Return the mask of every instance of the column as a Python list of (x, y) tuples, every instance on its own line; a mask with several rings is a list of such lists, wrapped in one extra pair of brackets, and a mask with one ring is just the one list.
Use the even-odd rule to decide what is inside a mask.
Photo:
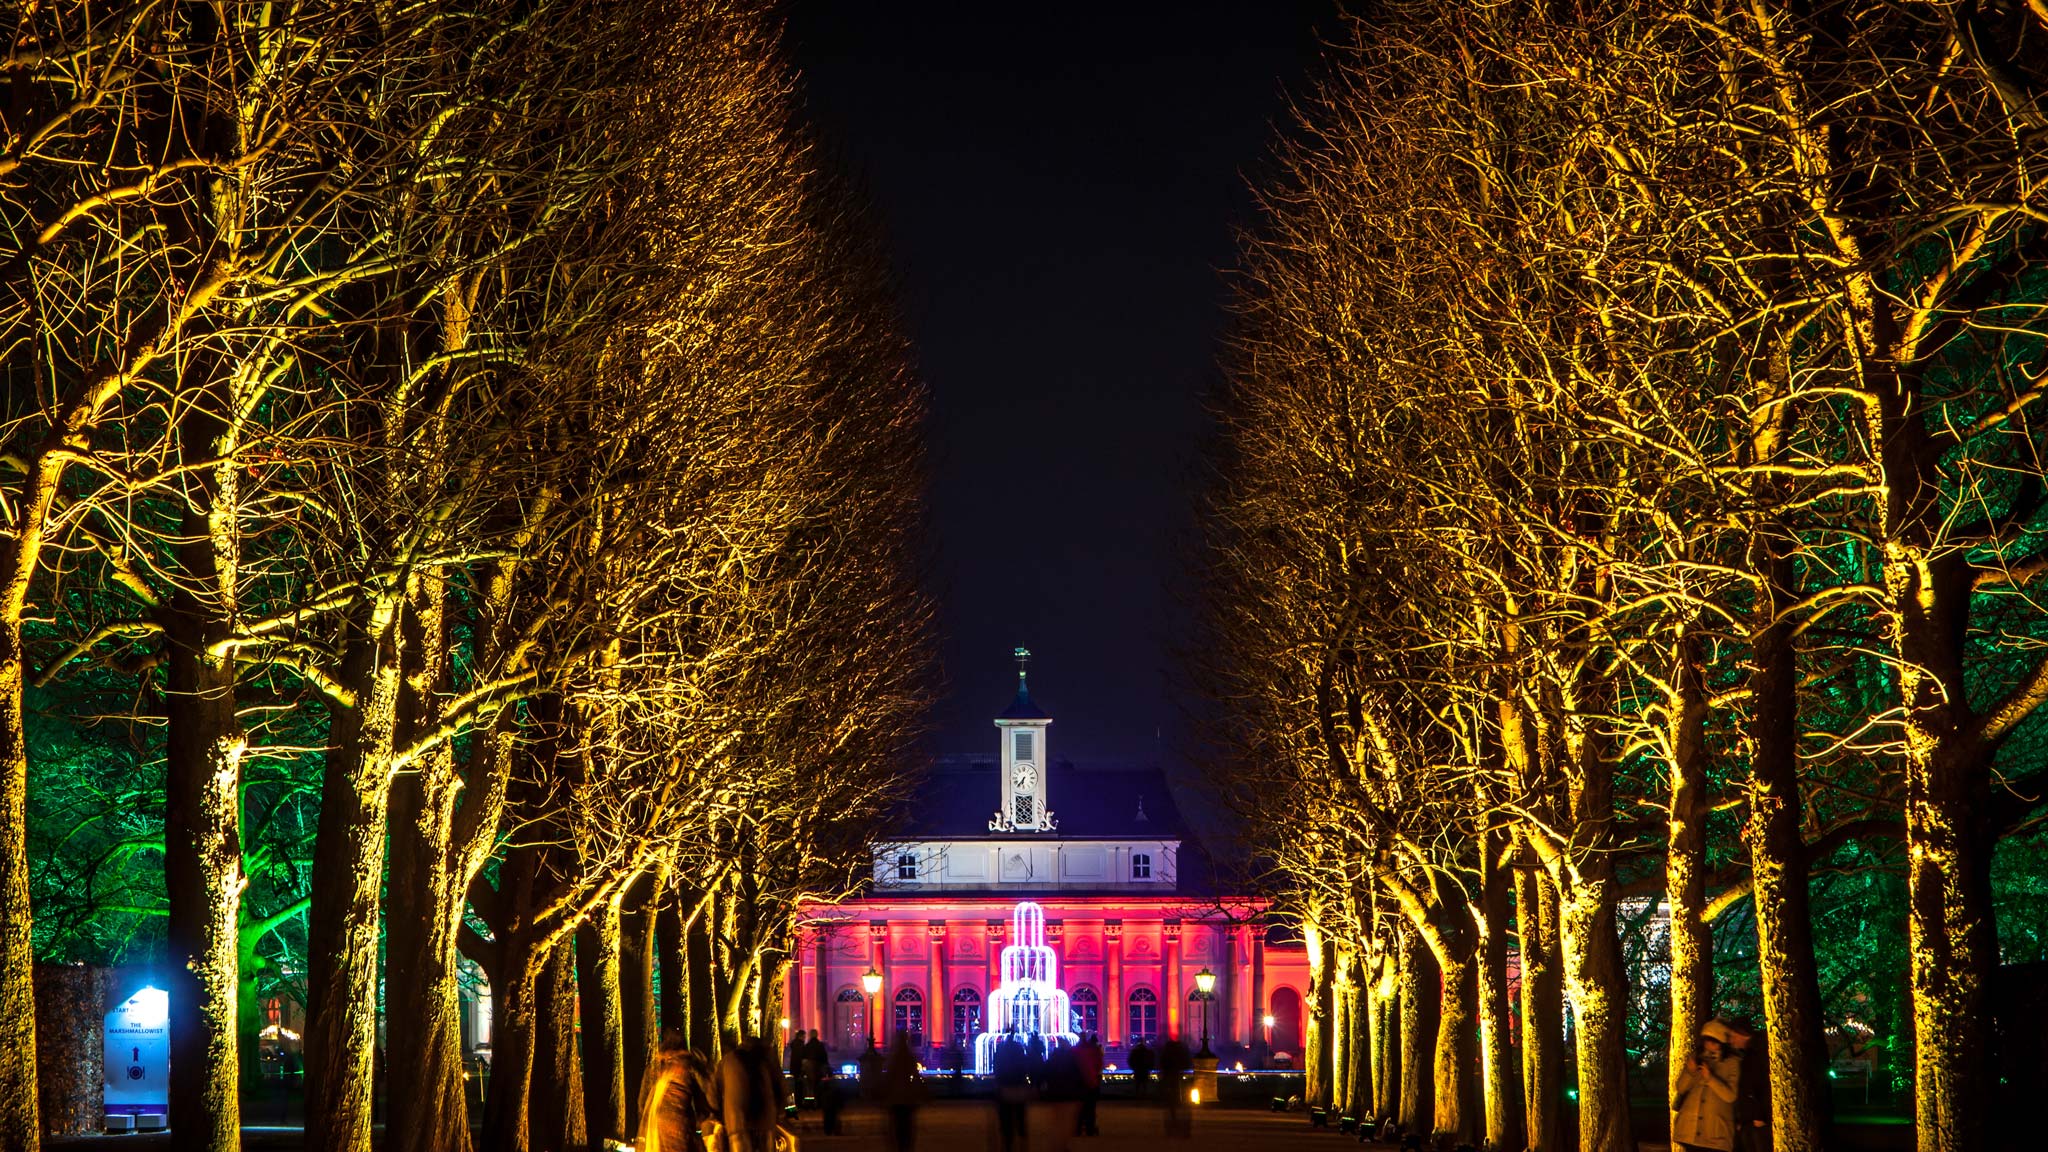
[(893, 987), (888, 968), (887, 921), (870, 921), (869, 944), (869, 967), (882, 975), (880, 991), (871, 999), (869, 1005), (868, 1036), (870, 1043), (879, 1045), (886, 1032), (888, 1024), (885, 1012)]
[(987, 975), (983, 994), (985, 1026), (988, 1022), (986, 1004), (1000, 982), (1000, 955), (1006, 933), (1006, 923), (1000, 920), (989, 920), (987, 924), (987, 937), (985, 962)]
[(800, 942), (796, 954), (791, 957), (783, 973), (782, 1017), (788, 1021), (787, 1026), (778, 1030), (782, 1041), (786, 1045), (792, 1035), (804, 1027), (804, 1012), (808, 1007), (809, 998), (804, 991), (803, 947)]
[[(1227, 1023), (1225, 1029), (1227, 1035), (1233, 1033), (1237, 1027), (1249, 1018), (1250, 1007), (1247, 994), (1250, 982), (1242, 977), (1248, 975), (1248, 958), (1245, 940), (1245, 927), (1241, 924), (1233, 924), (1227, 929), (1225, 944), (1230, 983), (1230, 991), (1224, 1014)], [(1256, 1028), (1247, 1026), (1241, 1034), (1247, 1045), (1256, 1035)]]
[(1178, 919), (1166, 921), (1163, 927), (1164, 946), (1163, 973), (1165, 1018), (1162, 1022), (1164, 1036), (1182, 1037), (1181, 1017), (1184, 1007), (1182, 985), (1181, 956), (1181, 925)]
[[(1265, 989), (1265, 945), (1266, 927), (1262, 921), (1255, 921), (1250, 925), (1251, 937), (1251, 988), (1253, 1036), (1261, 1042), (1270, 1042), (1262, 1020), (1269, 1010)], [(1265, 1051), (1265, 1059), (1269, 1064), (1271, 1057), (1270, 1044)]]
[(813, 965), (814, 994), (811, 998), (811, 1027), (815, 1028), (828, 1044), (835, 1042), (831, 1037), (833, 988), (830, 976), (830, 960), (837, 939), (829, 928), (821, 927), (811, 934), (812, 945), (810, 949)]
[(935, 1050), (942, 1049), (949, 1041), (950, 1019), (950, 998), (945, 979), (943, 953), (945, 947), (946, 927), (943, 920), (931, 920), (928, 925), (928, 964), (927, 973), (926, 1038), (927, 1046)]
[(1105, 972), (1105, 998), (1102, 1008), (1102, 1042), (1106, 1048), (1114, 1048), (1123, 1044), (1125, 1039), (1126, 1007), (1124, 996), (1122, 972), (1123, 964), (1123, 934), (1121, 920), (1107, 920), (1104, 930)]

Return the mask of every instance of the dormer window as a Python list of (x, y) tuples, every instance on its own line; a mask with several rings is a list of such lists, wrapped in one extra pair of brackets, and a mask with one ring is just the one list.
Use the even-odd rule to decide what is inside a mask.
[(1131, 857), (1131, 875), (1133, 880), (1148, 880), (1152, 878), (1152, 863), (1149, 853), (1133, 853)]
[(915, 881), (918, 876), (918, 863), (916, 855), (911, 853), (903, 853), (898, 856), (896, 861), (897, 877), (898, 881)]

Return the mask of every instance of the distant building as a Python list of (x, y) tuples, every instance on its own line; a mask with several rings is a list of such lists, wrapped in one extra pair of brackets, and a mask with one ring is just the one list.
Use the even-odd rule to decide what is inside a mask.
[[(1028, 900), (1043, 908), (1045, 942), (1053, 951), (1071, 1021), (1047, 1031), (1097, 1032), (1110, 1062), (1121, 1065), (1134, 1043), (1179, 1035), (1193, 1048), (1201, 1041), (1203, 1008), (1196, 977), (1205, 968), (1216, 976), (1208, 1008), (1209, 1045), (1229, 1064), (1264, 1062), (1269, 1052), (1299, 1067), (1308, 982), (1307, 957), (1297, 934), (1265, 924), (1263, 900), (1218, 892), (1212, 863), (1185, 825), (1159, 769), (1076, 765), (1049, 758), (1050, 718), (1030, 698), (1021, 652), (1017, 695), (996, 721), (997, 756), (941, 758), (924, 787), (904, 837), (877, 849), (873, 886), (862, 898), (811, 910), (797, 959), (788, 967), (784, 1002), (791, 1029), (821, 1031), (836, 1061), (851, 1060), (868, 1044), (871, 1009), (879, 1045), (906, 1031), (931, 1065), (944, 1066), (949, 1046), (973, 1056), (1017, 903)], [(872, 971), (881, 978), (872, 1010), (861, 978)]]

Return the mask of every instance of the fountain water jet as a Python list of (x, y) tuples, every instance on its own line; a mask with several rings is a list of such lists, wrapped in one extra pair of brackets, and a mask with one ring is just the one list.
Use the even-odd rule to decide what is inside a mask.
[(1014, 1035), (1024, 1043), (1037, 1034), (1049, 1045), (1055, 1041), (1076, 1042), (1078, 1038), (1070, 1029), (1071, 1011), (1067, 994), (1058, 985), (1057, 959), (1045, 940), (1044, 911), (1038, 904), (1027, 901), (1018, 903), (1013, 911), (1010, 938), (1016, 942), (1003, 948), (1000, 959), (1001, 983), (988, 997), (988, 1030), (975, 1039), (974, 1067), (977, 1074), (991, 1073), (995, 1048), (1006, 1036)]

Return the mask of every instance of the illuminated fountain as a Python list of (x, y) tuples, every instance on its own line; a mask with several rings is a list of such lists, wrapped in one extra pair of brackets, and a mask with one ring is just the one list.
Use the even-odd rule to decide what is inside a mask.
[(988, 997), (988, 1031), (975, 1039), (975, 1070), (979, 1075), (992, 1072), (995, 1047), (1011, 1034), (1027, 1045), (1031, 1036), (1039, 1035), (1048, 1046), (1061, 1039), (1070, 1044), (1079, 1039), (1069, 1029), (1071, 1013), (1067, 994), (1058, 987), (1057, 959), (1045, 942), (1044, 911), (1037, 903), (1020, 902), (1013, 911), (1010, 939), (1016, 942), (1002, 949), (1000, 960), (1001, 983)]

